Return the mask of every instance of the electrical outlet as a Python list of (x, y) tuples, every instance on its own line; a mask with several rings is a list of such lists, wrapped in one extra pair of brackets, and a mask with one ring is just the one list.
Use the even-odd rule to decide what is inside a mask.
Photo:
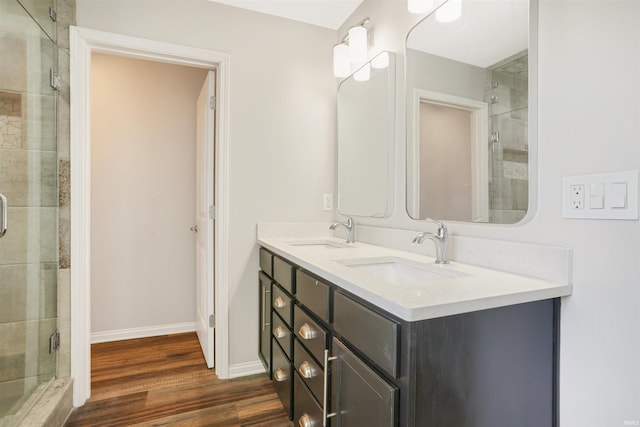
[(323, 194), (323, 210), (325, 211), (329, 211), (333, 209), (333, 194)]
[(583, 209), (585, 202), (585, 188), (584, 184), (570, 185), (570, 209)]

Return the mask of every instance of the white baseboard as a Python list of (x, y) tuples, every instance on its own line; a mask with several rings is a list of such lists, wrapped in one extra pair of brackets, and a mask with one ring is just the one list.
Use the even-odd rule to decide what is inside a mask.
[(251, 375), (262, 373), (266, 372), (263, 365), (259, 360), (257, 361), (244, 363), (232, 365), (229, 366), (229, 378), (234, 378)]
[(184, 323), (161, 325), (117, 330), (91, 333), (90, 339), (91, 344), (131, 339), (151, 337), (172, 334), (190, 332), (196, 331), (196, 322), (188, 322)]

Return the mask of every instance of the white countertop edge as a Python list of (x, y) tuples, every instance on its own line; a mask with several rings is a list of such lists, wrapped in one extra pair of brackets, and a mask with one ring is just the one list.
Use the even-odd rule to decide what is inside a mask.
[[(399, 304), (363, 286), (349, 280), (338, 273), (328, 269), (326, 257), (314, 260), (314, 255), (320, 253), (314, 250), (297, 250), (298, 254), (294, 248), (288, 244), (296, 240), (308, 240), (311, 236), (305, 234), (304, 238), (282, 237), (284, 238), (258, 237), (258, 243), (265, 248), (310, 272), (402, 319), (406, 321), (417, 321), (476, 311), (548, 299), (569, 296), (572, 292), (572, 285), (541, 280), (509, 273), (456, 263), (452, 264), (453, 268), (459, 268), (486, 273), (489, 281), (493, 278), (501, 278), (516, 282), (514, 291), (496, 295), (488, 295), (479, 297), (439, 303), (425, 304), (420, 306), (408, 307)], [(380, 253), (385, 252), (392, 256), (401, 256), (410, 259), (418, 257), (429, 258), (429, 257), (381, 247), (375, 247), (375, 251)], [(333, 249), (319, 249), (323, 255), (336, 254), (340, 253)], [(321, 235), (318, 239), (329, 240), (340, 242), (345, 241)], [(356, 243), (356, 247), (372, 247), (372, 245), (361, 243)], [(477, 280), (487, 280), (484, 276)]]

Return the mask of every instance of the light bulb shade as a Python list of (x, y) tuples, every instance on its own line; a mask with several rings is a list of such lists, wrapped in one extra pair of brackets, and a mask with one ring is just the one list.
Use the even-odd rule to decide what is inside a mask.
[(433, 0), (408, 0), (408, 12), (416, 14), (421, 14), (425, 13), (429, 11), (433, 8)]
[(371, 61), (371, 66), (375, 69), (384, 69), (388, 67), (389, 65), (389, 56), (388, 52), (383, 52), (374, 57)]
[(462, 0), (449, 0), (439, 8), (436, 12), (436, 20), (440, 22), (451, 22), (456, 20), (460, 18), (461, 14), (462, 4)]
[(370, 63), (367, 63), (353, 74), (353, 76), (354, 80), (359, 81), (368, 81), (370, 78), (370, 74), (371, 68)]
[(339, 78), (343, 78), (349, 76), (351, 72), (351, 68), (349, 56), (349, 48), (346, 44), (342, 43), (335, 46), (333, 52), (333, 61), (334, 75)]
[(349, 37), (349, 54), (351, 62), (358, 64), (366, 61), (367, 57), (367, 50), (368, 46), (367, 39), (367, 31), (365, 27), (361, 26), (355, 26), (350, 29), (348, 33)]

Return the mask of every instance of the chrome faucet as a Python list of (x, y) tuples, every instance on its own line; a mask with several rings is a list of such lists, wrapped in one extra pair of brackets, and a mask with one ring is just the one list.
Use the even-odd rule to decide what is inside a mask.
[(347, 243), (355, 243), (355, 223), (351, 217), (347, 216), (347, 220), (346, 223), (342, 223), (338, 222), (331, 224), (329, 228), (331, 230), (335, 230), (339, 226), (344, 227), (347, 233)]
[(426, 221), (434, 223), (438, 226), (436, 233), (424, 232), (419, 233), (413, 240), (414, 243), (421, 244), (426, 237), (434, 242), (436, 250), (436, 264), (449, 264), (448, 255), (448, 246), (449, 240), (447, 226), (442, 222), (427, 218)]

